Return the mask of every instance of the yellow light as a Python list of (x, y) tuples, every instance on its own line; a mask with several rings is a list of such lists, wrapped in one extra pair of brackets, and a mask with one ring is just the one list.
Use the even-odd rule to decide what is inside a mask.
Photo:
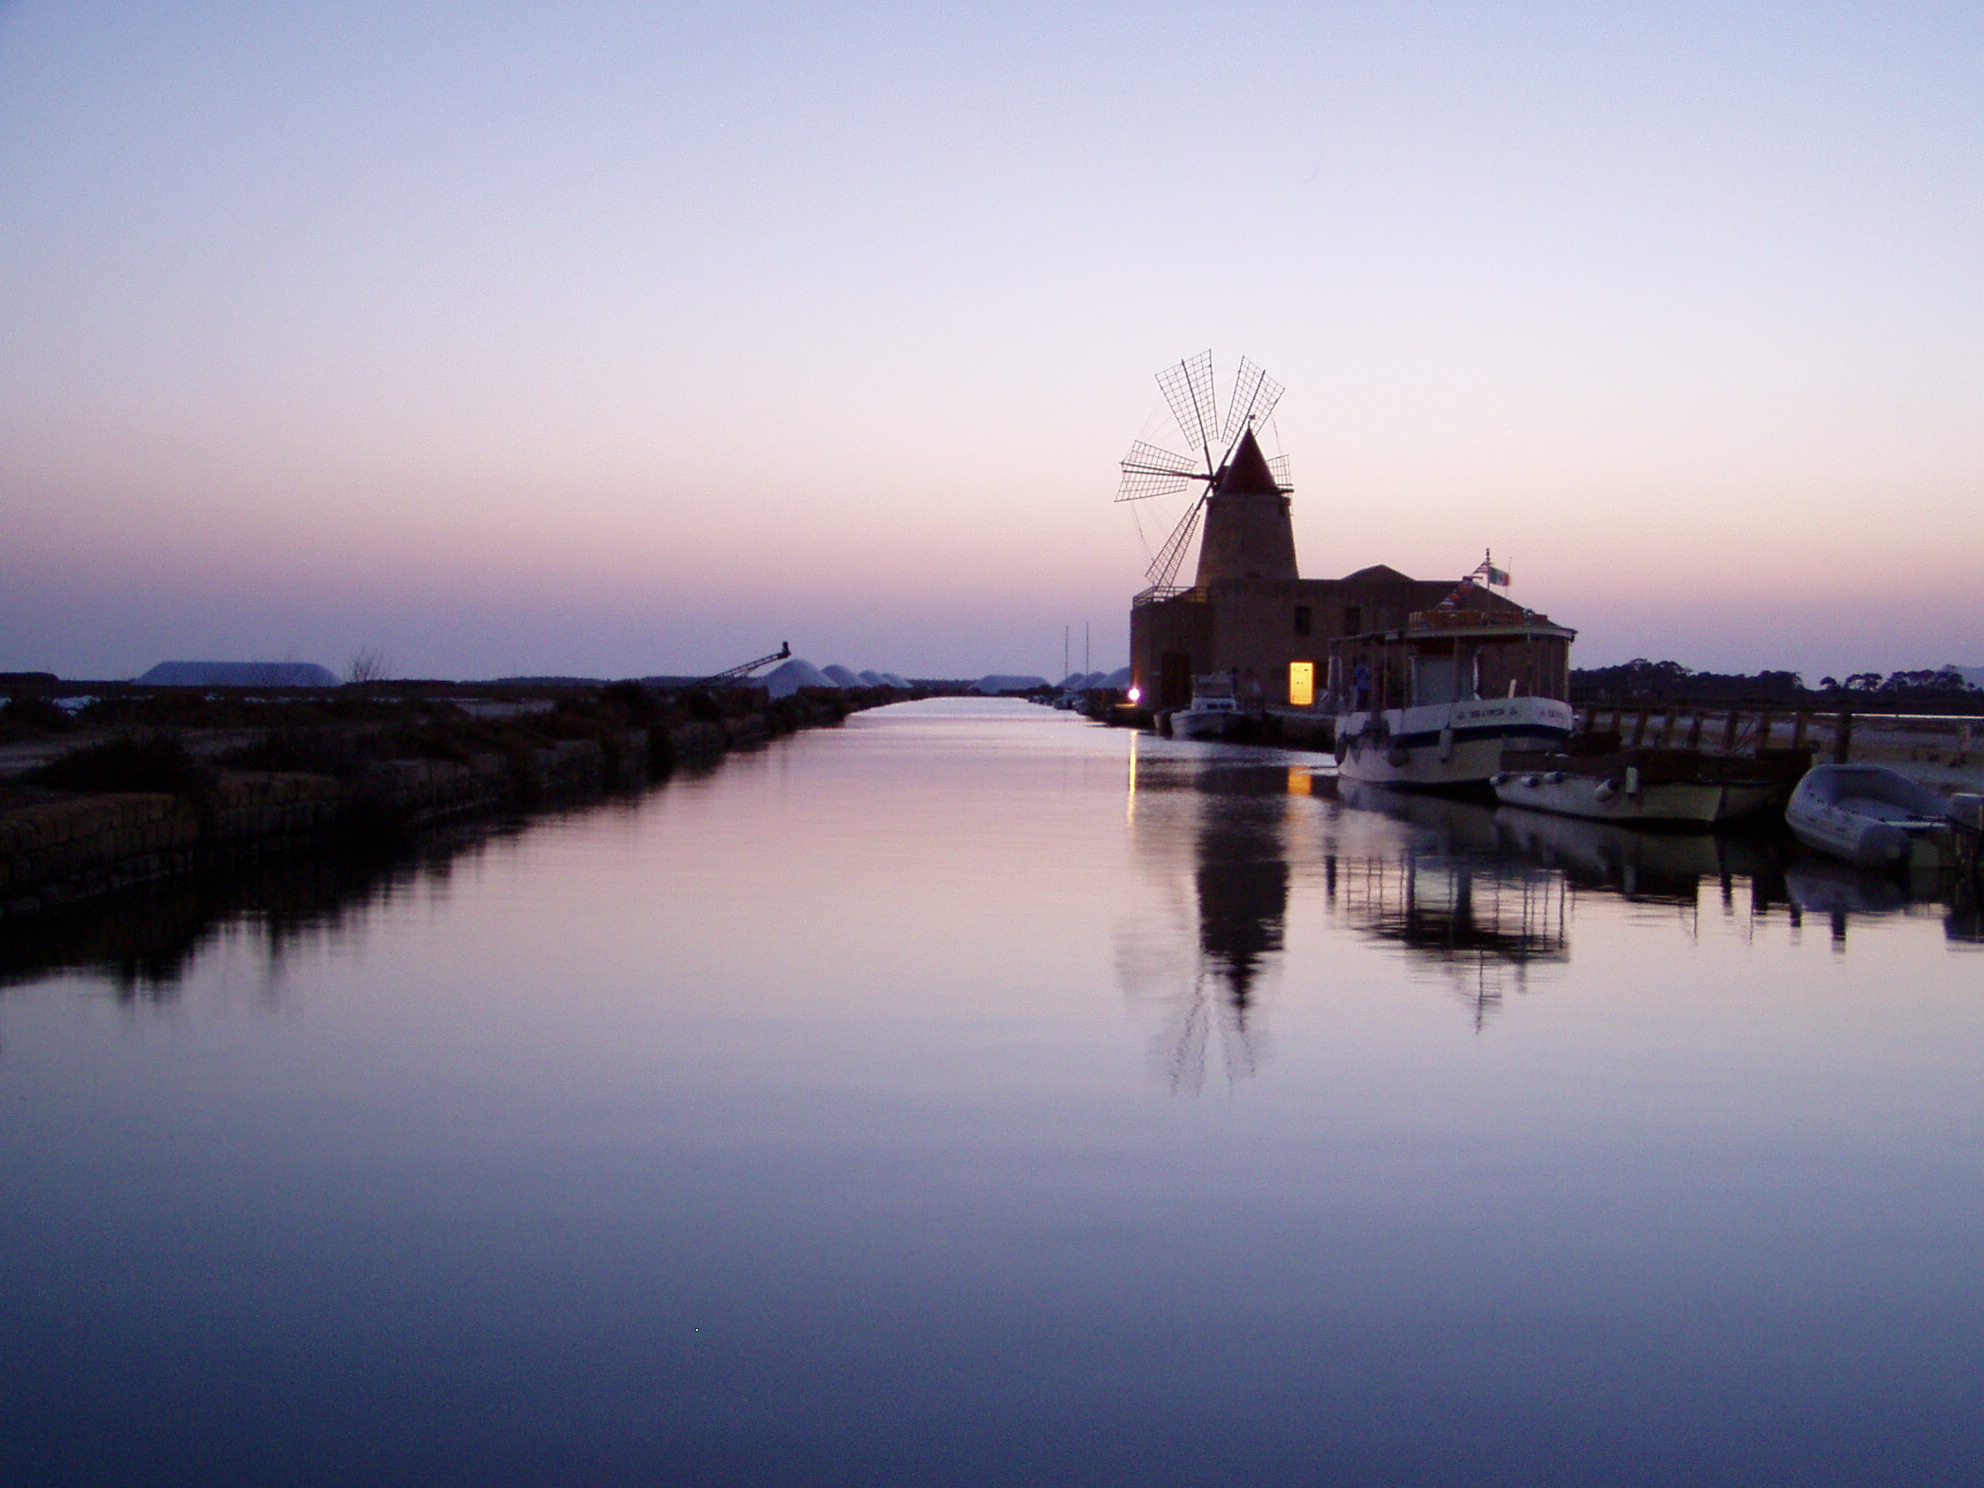
[(1312, 705), (1314, 700), (1314, 663), (1306, 661), (1294, 661), (1289, 666), (1289, 703), (1293, 706), (1306, 707)]
[(1127, 700), (1133, 705), (1139, 703), (1141, 696), (1141, 691), (1139, 687), (1132, 686), (1127, 693)]

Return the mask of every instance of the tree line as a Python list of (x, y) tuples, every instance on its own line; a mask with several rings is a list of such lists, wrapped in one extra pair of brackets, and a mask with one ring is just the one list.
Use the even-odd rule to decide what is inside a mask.
[(1822, 677), (1816, 687), (1808, 687), (1797, 671), (1764, 670), (1754, 674), (1728, 674), (1695, 670), (1675, 661), (1638, 658), (1618, 666), (1571, 670), (1571, 690), (1574, 701), (1651, 700), (1715, 703), (1785, 703), (1809, 706), (1921, 708), (1963, 712), (1984, 710), (1984, 692), (1953, 666), (1931, 669), (1852, 673), (1842, 678)]

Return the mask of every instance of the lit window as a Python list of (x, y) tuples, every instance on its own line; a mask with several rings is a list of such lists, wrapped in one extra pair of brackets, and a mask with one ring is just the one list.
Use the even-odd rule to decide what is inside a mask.
[(1307, 661), (1297, 661), (1290, 664), (1289, 675), (1289, 702), (1292, 706), (1305, 707), (1313, 705), (1314, 696), (1314, 663)]

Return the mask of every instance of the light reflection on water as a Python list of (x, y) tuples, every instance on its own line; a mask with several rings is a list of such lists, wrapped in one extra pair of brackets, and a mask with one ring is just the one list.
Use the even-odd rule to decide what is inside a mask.
[(1432, 798), (1334, 790), (1309, 756), (1138, 738), (1023, 705), (947, 702), (872, 712), (645, 795), (427, 848), (403, 862), (302, 864), (11, 936), (0, 953), (0, 1384), (14, 1403), (0, 1473), (25, 1481), (543, 1482), (1948, 1481), (1979, 1446), (1984, 1015), (1975, 915), (1807, 858), (1777, 839), (1648, 836)]

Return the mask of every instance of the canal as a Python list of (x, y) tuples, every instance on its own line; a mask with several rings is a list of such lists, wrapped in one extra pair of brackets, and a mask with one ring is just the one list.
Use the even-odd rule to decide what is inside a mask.
[(0, 966), (0, 1478), (17, 1483), (1914, 1483), (1968, 1479), (1984, 1442), (1984, 958), (1976, 915), (1803, 859), (1778, 838), (1650, 837), (1444, 801), (1336, 794), (1310, 755), (1142, 738), (1020, 703), (935, 701), (864, 712), (644, 794), (431, 846), (392, 864), (307, 864), (20, 931)]

